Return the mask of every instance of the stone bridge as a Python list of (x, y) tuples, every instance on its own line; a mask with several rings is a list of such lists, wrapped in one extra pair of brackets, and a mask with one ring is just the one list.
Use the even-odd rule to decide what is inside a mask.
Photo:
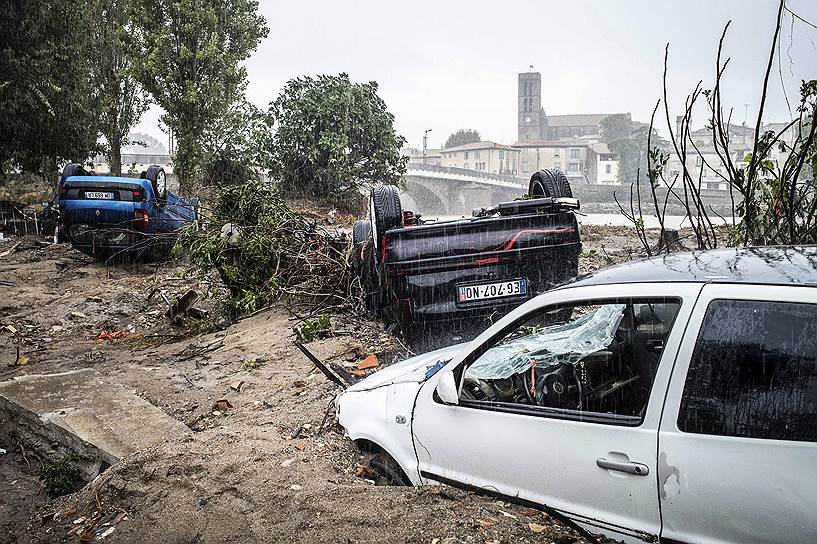
[[(427, 216), (442, 215), (458, 216), (463, 215), (469, 216), (474, 208), (489, 207), (518, 198), (527, 192), (528, 179), (509, 175), (493, 174), (457, 168), (411, 164), (405, 174), (406, 190), (402, 195), (403, 208), (417, 212)], [(590, 213), (619, 213), (616, 198), (629, 213), (631, 188), (629, 184), (619, 185), (572, 184), (573, 196), (580, 200), (582, 211)], [(708, 209), (725, 216), (731, 215), (732, 203), (728, 191), (712, 190), (701, 190), (701, 197)], [(671, 195), (668, 199), (665, 190), (658, 190), (658, 199), (662, 203), (667, 199), (667, 214), (672, 215), (685, 215), (682, 190), (676, 190), (678, 197)], [(645, 215), (652, 215), (652, 202), (648, 187), (642, 189), (642, 206)], [(634, 205), (637, 206), (637, 198), (633, 193)]]
[(501, 202), (512, 200), (527, 192), (527, 180), (510, 175), (492, 174), (457, 168), (428, 165), (410, 165), (404, 177), (407, 189), (403, 195), (404, 209), (410, 209), (428, 215), (470, 215), (474, 208), (493, 206)]

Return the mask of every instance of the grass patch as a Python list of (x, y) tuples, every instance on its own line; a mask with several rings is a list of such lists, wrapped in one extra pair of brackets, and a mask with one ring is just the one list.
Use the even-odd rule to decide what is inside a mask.
[(56, 462), (45, 465), (42, 476), (46, 489), (51, 496), (55, 497), (71, 493), (77, 490), (82, 482), (81, 473), (77, 463), (77, 458), (71, 454), (63, 456)]

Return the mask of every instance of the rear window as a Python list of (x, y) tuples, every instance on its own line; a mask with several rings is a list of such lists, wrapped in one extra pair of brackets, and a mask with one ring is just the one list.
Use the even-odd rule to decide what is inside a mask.
[(678, 422), (679, 429), (685, 432), (738, 437), (802, 441), (817, 441), (817, 305), (785, 302), (734, 300), (714, 300), (708, 307), (690, 364), (682, 399)]

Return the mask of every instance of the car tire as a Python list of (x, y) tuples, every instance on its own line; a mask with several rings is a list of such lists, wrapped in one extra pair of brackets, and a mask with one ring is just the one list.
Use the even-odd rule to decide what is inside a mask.
[(353, 240), (353, 245), (356, 250), (359, 250), (361, 244), (371, 239), (372, 233), (372, 226), (370, 220), (358, 220), (353, 226), (352, 238)]
[(548, 197), (555, 198), (572, 198), (573, 196), (569, 181), (563, 172), (557, 169), (543, 169), (533, 174), (529, 183), (528, 194), (530, 198), (544, 198)]
[(156, 199), (165, 200), (167, 197), (167, 177), (163, 167), (156, 165), (151, 165), (144, 174), (144, 178), (151, 182)]
[(372, 188), (371, 192), (371, 196), (374, 230), (377, 236), (382, 238), (386, 231), (402, 224), (402, 211), (400, 197), (398, 188), (392, 185), (383, 185)]
[(411, 482), (406, 475), (398, 463), (386, 453), (381, 452), (374, 455), (369, 462), (369, 467), (373, 470), (383, 479), (385, 484), (396, 486), (410, 486)]
[(61, 181), (63, 181), (67, 178), (73, 176), (84, 176), (89, 174), (80, 163), (69, 163), (63, 168)]

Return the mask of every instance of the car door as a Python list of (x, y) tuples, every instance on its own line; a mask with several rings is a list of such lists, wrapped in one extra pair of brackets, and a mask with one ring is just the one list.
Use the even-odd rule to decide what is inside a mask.
[(814, 288), (778, 286), (710, 285), (704, 288), (689, 323), (687, 339), (680, 349), (660, 428), (658, 480), (663, 522), (662, 541), (677, 543), (788, 543), (817, 542), (817, 292)]
[[(633, 284), (627, 285), (579, 287), (552, 291), (520, 307), (470, 344), (465, 355), (453, 360), (421, 389), (415, 405), (413, 431), (421, 479), (486, 489), (505, 497), (546, 505), (594, 531), (631, 541), (655, 541), (661, 528), (655, 476), (658, 422), (673, 361), (700, 284)], [(646, 318), (624, 317), (626, 305), (639, 308), (639, 315), (659, 305), (670, 307), (672, 314), (661, 332)], [(459, 389), (458, 404), (444, 404), (434, 387), (449, 370), (455, 374)], [(633, 371), (611, 384), (596, 382), (597, 369), (618, 369), (628, 356), (631, 362), (622, 366), (651, 367), (650, 371)], [(639, 376), (638, 394), (609, 389), (635, 376)], [(602, 400), (620, 398), (625, 410), (603, 408)], [(583, 382), (585, 403), (579, 406), (576, 390)], [(567, 395), (563, 407), (555, 406), (558, 392)], [(534, 392), (526, 403), (518, 385)], [(473, 400), (487, 391), (496, 396), (491, 400)], [(508, 351), (512, 377), (500, 353)], [(545, 316), (552, 324), (532, 326)], [(637, 395), (639, 403), (626, 404)], [(567, 380), (558, 382), (560, 371)]]

